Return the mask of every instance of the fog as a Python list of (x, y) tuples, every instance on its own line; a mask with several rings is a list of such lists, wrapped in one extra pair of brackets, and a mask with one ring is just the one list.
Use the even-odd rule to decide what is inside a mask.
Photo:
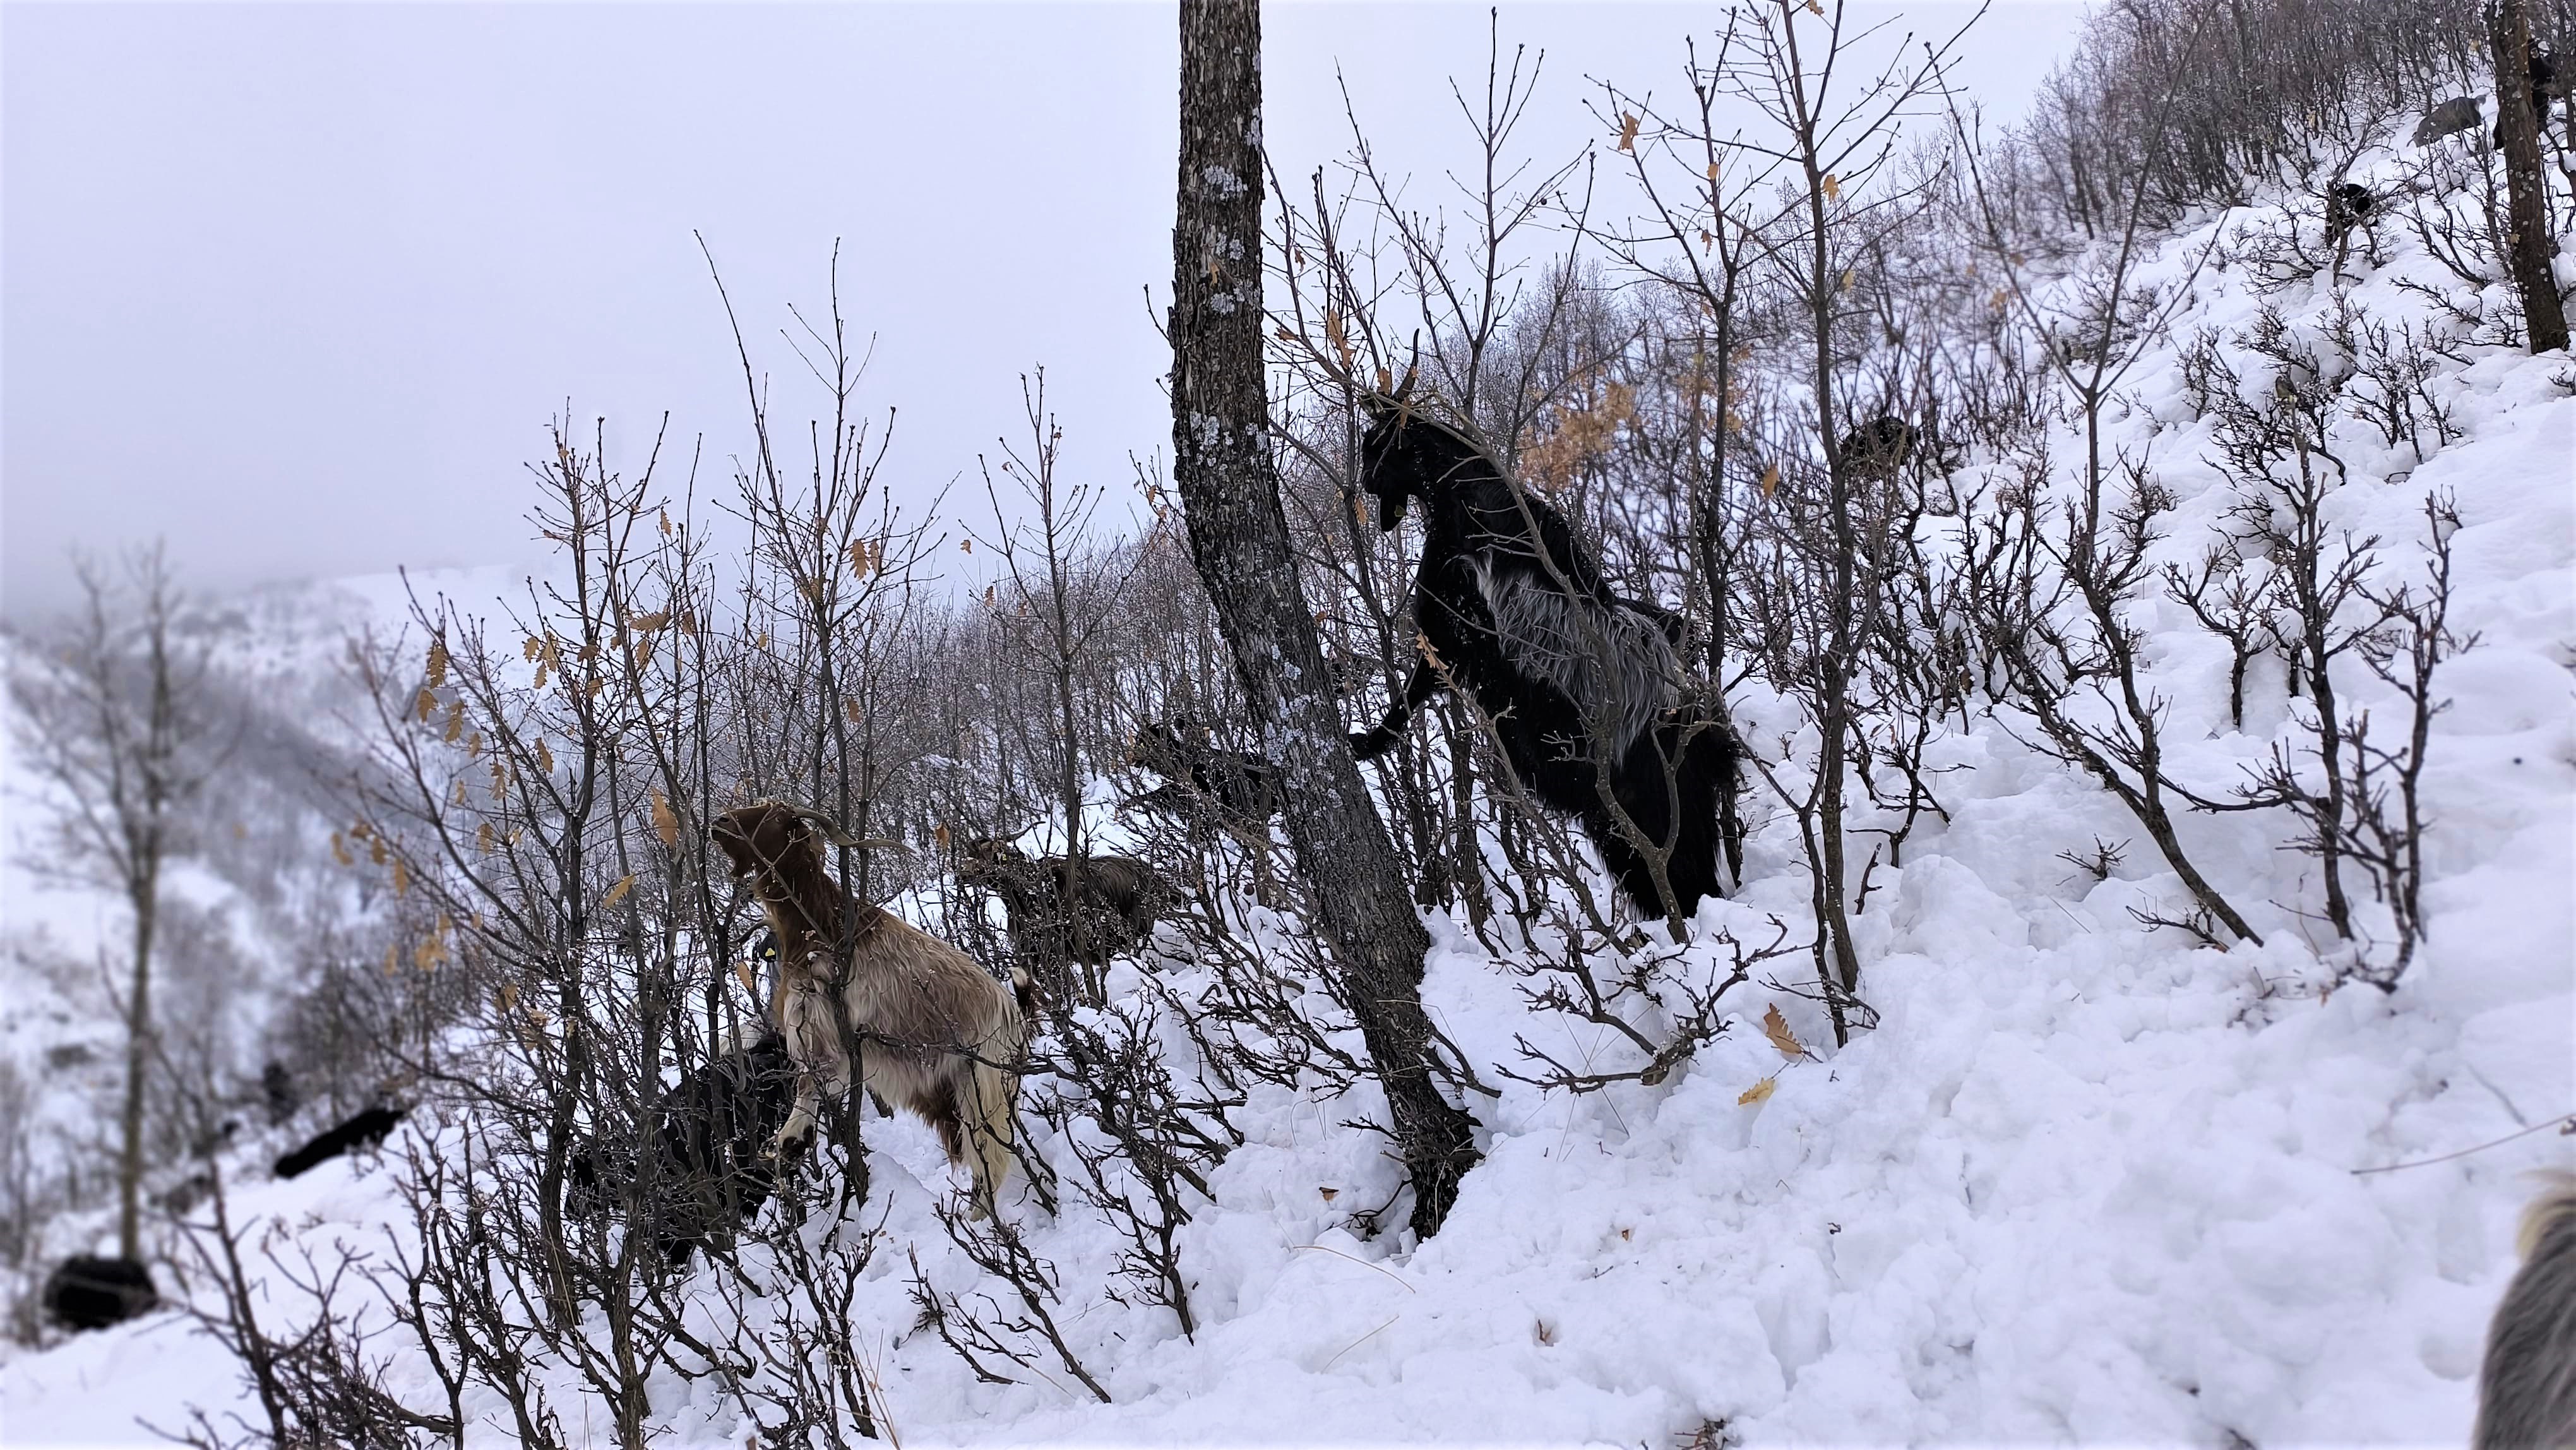
[[(668, 415), (664, 477), (717, 494), (749, 437), (745, 379), (708, 261), (720, 270), (778, 418), (798, 437), (819, 396), (782, 332), (828, 312), (836, 246), (841, 310), (873, 356), (860, 402), (897, 415), (883, 481), (916, 510), (1020, 425), (1019, 375), (1045, 364), (1069, 468), (1113, 482), (1168, 442), (1157, 315), (1169, 283), (1176, 65), (1173, 17), (1166, 6), (11, 6), (0, 10), (0, 571), (0, 611), (15, 619), (67, 601), (70, 557), (164, 537), (190, 584), (217, 591), (274, 579), (533, 560), (526, 461), (546, 454), (553, 420), (603, 429), (613, 464), (638, 469)], [(1266, 24), (1267, 139), (1278, 170), (1299, 178), (1348, 149), (1342, 82), (1385, 163), (1433, 204), (1468, 140), (1446, 77), (1481, 85), (1488, 29), (1482, 6), (1274, 6)], [(1607, 140), (1582, 104), (1598, 79), (1676, 93), (1683, 37), (1715, 26), (1717, 6), (1506, 6), (1502, 39), (1545, 53), (1545, 81), (1522, 138), (1542, 158)], [(2010, 115), (2076, 32), (2075, 4), (2000, 5), (1966, 41), (1959, 77), (1990, 113)], [(1937, 3), (1911, 7), (1919, 30), (1946, 33), (1973, 12)]]

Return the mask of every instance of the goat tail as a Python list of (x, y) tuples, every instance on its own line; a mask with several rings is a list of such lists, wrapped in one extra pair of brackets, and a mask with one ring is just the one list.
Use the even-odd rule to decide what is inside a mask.
[(2518, 1243), (2524, 1260), (2496, 1312), (2490, 1329), (2480, 1384), (2480, 1403), (2472, 1445), (2478, 1450), (2576, 1444), (2576, 1174), (2553, 1174), (2551, 1186), (2524, 1213)]

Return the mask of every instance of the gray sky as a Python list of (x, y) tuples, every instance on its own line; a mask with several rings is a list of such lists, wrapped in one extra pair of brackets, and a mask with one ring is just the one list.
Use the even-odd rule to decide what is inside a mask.
[[(1045, 363), (1070, 467), (1113, 480), (1168, 439), (1163, 351), (1144, 297), (1168, 292), (1177, 61), (1167, 5), (9, 5), (0, 16), (0, 609), (13, 618), (65, 602), (69, 546), (106, 550), (164, 535), (190, 583), (216, 590), (272, 579), (531, 559), (524, 461), (541, 455), (552, 416), (606, 417), (613, 460), (635, 466), (666, 409), (681, 456), (703, 434), (712, 485), (749, 435), (740, 373), (692, 228), (706, 234), (785, 420), (803, 420), (814, 396), (779, 334), (791, 303), (817, 314), (838, 237), (843, 305), (855, 331), (879, 337), (863, 401), (902, 410), (885, 478), (904, 498), (927, 498), (1017, 424), (1019, 373)], [(1385, 161), (1432, 188), (1465, 139), (1443, 77), (1482, 75), (1487, 20), (1481, 5), (1274, 5), (1266, 21), (1267, 137), (1279, 170), (1298, 177), (1346, 148), (1337, 63)], [(1504, 6), (1503, 38), (1547, 51), (1546, 79), (1526, 132), (1534, 154), (1563, 155), (1592, 137), (1587, 76), (1673, 93), (1685, 35), (1717, 23), (1714, 4)], [(2075, 0), (2000, 3), (1967, 42), (1962, 77), (1991, 110), (2014, 112), (2078, 27)], [(1969, 12), (1946, 0), (1911, 7), (1922, 30), (1948, 30)]]

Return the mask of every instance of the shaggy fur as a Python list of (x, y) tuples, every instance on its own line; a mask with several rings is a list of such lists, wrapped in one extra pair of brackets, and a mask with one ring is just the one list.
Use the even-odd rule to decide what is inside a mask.
[(2518, 1240), (2522, 1263), (2491, 1323), (2480, 1383), (2480, 1405), (2472, 1443), (2476, 1450), (2527, 1450), (2531, 1447), (2576, 1448), (2576, 1175), (2563, 1175), (2525, 1211)]
[(988, 1215), (1011, 1166), (1017, 1075), (1012, 1069), (1025, 1044), (1025, 1021), (1012, 993), (961, 952), (876, 907), (854, 901), (826, 869), (822, 840), (809, 820), (784, 803), (763, 802), (727, 812), (710, 833), (761, 902), (778, 944), (778, 972), (770, 1009), (798, 1073), (796, 1098), (772, 1145), (781, 1154), (810, 1142), (823, 1101), (846, 1102), (852, 1089), (852, 1048), (860, 1058), (859, 1082), (884, 1101), (918, 1114), (934, 1126), (951, 1160), (971, 1167), (974, 1213)]
[(1633, 902), (1650, 915), (1664, 912), (1648, 862), (1623, 836), (1598, 787), (1605, 769), (1617, 804), (1647, 840), (1672, 849), (1666, 870), (1682, 918), (1720, 888), (1716, 793), (1737, 764), (1731, 736), (1721, 724), (1683, 706), (1676, 657), (1682, 622), (1667, 611), (1613, 594), (1565, 519), (1542, 500), (1516, 491), (1493, 460), (1472, 441), (1390, 399), (1375, 399), (1362, 454), (1362, 483), (1376, 497), (1382, 529), (1397, 528), (1411, 499), (1422, 500), (1426, 541), (1413, 595), (1413, 619), (1430, 649), (1379, 727), (1351, 738), (1355, 754), (1366, 760), (1393, 747), (1413, 711), (1444, 686), (1443, 666), (1493, 721), (1504, 753), (1520, 781), (1548, 806), (1576, 814)]

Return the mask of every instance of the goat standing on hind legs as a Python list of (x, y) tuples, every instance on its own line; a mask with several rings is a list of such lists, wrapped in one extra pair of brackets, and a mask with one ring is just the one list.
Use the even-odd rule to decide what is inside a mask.
[(1645, 914), (1686, 922), (1721, 885), (1717, 795), (1738, 764), (1733, 734), (1722, 720), (1683, 705), (1676, 649), (1681, 621), (1666, 610), (1613, 594), (1562, 514), (1512, 483), (1487, 451), (1463, 433), (1419, 414), (1399, 393), (1363, 400), (1373, 422), (1362, 442), (1361, 482), (1376, 498), (1381, 529), (1393, 531), (1413, 498), (1423, 502), (1425, 539), (1411, 608), (1426, 651), (1380, 726), (1352, 737), (1354, 755), (1367, 760), (1392, 748), (1414, 710), (1454, 679), (1487, 716), (1512, 771), (1546, 806), (1576, 814), (1631, 901)]
[(809, 1144), (824, 1100), (848, 1104), (854, 1078), (884, 1101), (918, 1114), (935, 1127), (951, 1160), (971, 1168), (974, 1216), (990, 1215), (1012, 1162), (1017, 1075), (1013, 1068), (1026, 1042), (1024, 1015), (1013, 990), (991, 977), (962, 952), (884, 911), (855, 901), (825, 868), (824, 837), (855, 846), (823, 817), (778, 802), (764, 801), (725, 813), (709, 832), (760, 901), (778, 945), (778, 970), (770, 1011), (799, 1074), (795, 1102), (772, 1144), (780, 1156)]

